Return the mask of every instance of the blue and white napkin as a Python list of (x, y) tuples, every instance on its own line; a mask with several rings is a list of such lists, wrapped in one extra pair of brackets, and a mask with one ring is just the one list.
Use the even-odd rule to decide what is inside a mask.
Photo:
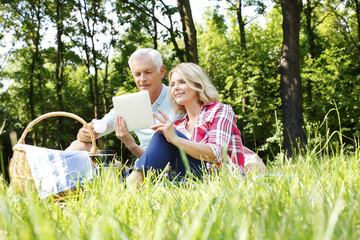
[(40, 198), (50, 197), (50, 195), (59, 193), (76, 188), (76, 186), (92, 179), (94, 174), (94, 168), (90, 159), (87, 151), (64, 151), (48, 149), (29, 145), (25, 145), (26, 156), (29, 163), (34, 181)]

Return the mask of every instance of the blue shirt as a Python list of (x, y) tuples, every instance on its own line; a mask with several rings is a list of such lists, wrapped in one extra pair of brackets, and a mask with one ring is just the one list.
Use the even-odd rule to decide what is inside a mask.
[[(152, 111), (156, 114), (161, 116), (159, 112), (158, 113), (158, 109), (162, 110), (170, 119), (172, 121), (174, 121), (180, 118), (180, 115), (172, 110), (170, 103), (168, 99), (168, 93), (169, 87), (168, 87), (163, 84), (162, 90), (159, 96), (152, 106)], [(137, 136), (140, 142), (140, 147), (145, 148), (149, 145), (151, 139), (154, 133), (154, 131), (150, 129), (140, 129), (142, 130), (137, 130), (133, 132), (137, 135)], [(109, 113), (106, 114), (103, 118), (113, 129), (114, 127), (114, 120), (116, 115), (114, 109), (111, 109)], [(155, 120), (156, 124), (158, 121), (156, 118)]]

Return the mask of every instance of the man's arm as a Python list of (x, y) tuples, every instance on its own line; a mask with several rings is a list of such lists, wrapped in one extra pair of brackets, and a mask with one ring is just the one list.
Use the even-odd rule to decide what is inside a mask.
[(107, 126), (105, 132), (101, 133), (97, 133), (97, 139), (106, 135), (114, 131), (114, 129), (111, 125), (107, 124)]
[(122, 117), (118, 116), (116, 116), (114, 122), (114, 128), (117, 139), (118, 137), (132, 153), (138, 158), (145, 152), (145, 149), (141, 148), (140, 146), (136, 144), (135, 140), (129, 132), (126, 125), (125, 121)]
[(135, 140), (134, 143), (130, 145), (128, 145), (125, 143), (124, 143), (129, 150), (138, 158), (140, 158), (145, 151), (145, 149), (140, 147), (140, 146), (135, 143)]
[[(84, 142), (91, 142), (91, 137), (89, 131), (83, 125), (83, 127), (79, 129), (77, 136), (77, 140)], [(95, 139), (97, 139), (106, 135), (114, 131), (113, 127), (107, 123), (106, 129), (105, 132), (101, 133), (97, 133), (94, 129), (94, 125), (92, 120), (88, 125), (92, 131), (94, 135)]]
[[(77, 136), (77, 140), (88, 143), (92, 142), (91, 141), (91, 137), (89, 132), (87, 128), (83, 126), (83, 127), (79, 129)], [(91, 129), (94, 135), (95, 139), (97, 139), (99, 134), (94, 131), (94, 127), (92, 122), (91, 122), (89, 123), (88, 124), (89, 128)]]

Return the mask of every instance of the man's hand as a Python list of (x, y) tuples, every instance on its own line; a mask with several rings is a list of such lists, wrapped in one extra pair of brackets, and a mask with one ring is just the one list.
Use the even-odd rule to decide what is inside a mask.
[(134, 146), (134, 144), (136, 145), (135, 139), (132, 136), (129, 132), (127, 128), (125, 120), (120, 116), (117, 115), (115, 118), (114, 123), (114, 128), (116, 136), (119, 139), (131, 150)]
[[(78, 132), (77, 136), (77, 140), (84, 142), (91, 142), (91, 138), (90, 134), (88, 130), (84, 125)], [(97, 138), (99, 134), (95, 132), (94, 131), (93, 123), (92, 122), (88, 124), (88, 125), (92, 131), (94, 135), (95, 139)]]

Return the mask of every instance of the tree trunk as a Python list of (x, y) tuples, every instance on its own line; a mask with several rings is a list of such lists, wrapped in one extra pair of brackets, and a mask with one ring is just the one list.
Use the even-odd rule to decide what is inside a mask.
[[(170, 35), (170, 41), (173, 43), (176, 55), (179, 58), (180, 62), (185, 62), (183, 54), (183, 52), (179, 47), (177, 43), (176, 37), (177, 38), (172, 18), (172, 14), (171, 13), (167, 13), (169, 14), (166, 14), (169, 20), (170, 27), (166, 27)], [(168, 9), (168, 6), (162, 1), (161, 1), (165, 8)]]
[(151, 18), (153, 25), (153, 34), (151, 34), (153, 41), (153, 43), (154, 49), (158, 49), (158, 35), (157, 22), (155, 16), (155, 9), (156, 7), (155, 0), (152, 5), (152, 13), (153, 17), (151, 17)]
[(108, 74), (109, 64), (109, 56), (107, 56), (105, 60), (105, 75), (103, 79), (103, 86), (102, 93), (103, 103), (103, 107), (104, 113), (107, 113), (108, 111), (108, 102), (106, 96), (107, 89), (108, 85), (108, 78), (109, 72)]
[[(248, 75), (247, 70), (247, 53), (246, 46), (245, 27), (245, 23), (242, 17), (242, 4), (241, 0), (237, 0), (236, 4), (237, 18), (239, 26), (240, 42), (240, 46), (243, 58), (244, 58), (242, 66), (242, 78), (244, 89), (246, 89)], [(248, 98), (246, 92), (243, 98), (243, 104), (242, 111), (244, 114), (246, 110), (246, 106), (248, 102)]]
[(358, 42), (357, 46), (358, 58), (358, 69), (360, 74), (360, 5), (359, 0), (354, 0), (355, 5), (356, 9), (357, 28)]
[(179, 0), (177, 1), (181, 18), (181, 20), (183, 27), (183, 33), (185, 45), (186, 57), (188, 62), (198, 63), (197, 39), (196, 34), (196, 29), (193, 21), (190, 3), (189, 4), (189, 0)]
[[(82, 47), (84, 51), (86, 59), (85, 58), (84, 63), (87, 68), (88, 73), (89, 75), (88, 80), (89, 78), (89, 89), (90, 99), (93, 106), (93, 112), (96, 119), (97, 117), (97, 108), (95, 92), (96, 91), (94, 85), (95, 80), (94, 80), (90, 70), (92, 66), (91, 65), (91, 57), (90, 52), (91, 54), (92, 49), (89, 48), (87, 39), (90, 38), (92, 41), (91, 37), (90, 28), (89, 30), (90, 22), (89, 24), (90, 19), (88, 11), (87, 1), (83, 1), (84, 5), (82, 5), (82, 1), (78, 0), (78, 12), (80, 13), (81, 21), (82, 33), (84, 41), (82, 44)], [(82, 9), (85, 13), (83, 14)], [(96, 62), (94, 62), (95, 66)]]
[(99, 94), (98, 79), (98, 66), (96, 62), (97, 62), (97, 54), (95, 48), (95, 41), (93, 36), (91, 37), (92, 41), (92, 51), (94, 62), (94, 96), (95, 94), (94, 102), (94, 118), (97, 119), (99, 115), (99, 98), (100, 92)]
[[(177, 41), (177, 33), (173, 23), (172, 17), (173, 13), (172, 12), (169, 8), (167, 4), (165, 4), (163, 0), (159, 0), (165, 9), (166, 11), (161, 13), (167, 16), (169, 20), (169, 26), (163, 23), (163, 21), (159, 19), (155, 16), (155, 12), (150, 9), (149, 8), (143, 1), (139, 0), (130, 1), (128, 0), (124, 0), (124, 3), (126, 3), (130, 5), (130, 7), (131, 11), (136, 12), (141, 12), (145, 14), (152, 19), (153, 23), (155, 21), (167, 30), (170, 36), (169, 40), (174, 46), (175, 53), (178, 58), (179, 58), (180, 62), (184, 62), (185, 60), (183, 54), (184, 56), (183, 50), (178, 46)], [(157, 48), (157, 42), (156, 44), (153, 37), (154, 44)]]
[[(242, 100), (242, 112), (245, 113), (246, 111), (246, 107), (249, 101), (247, 88), (248, 76), (247, 63), (248, 65), (247, 57), (248, 57), (247, 53), (246, 42), (245, 28), (245, 24), (244, 20), (242, 16), (242, 0), (237, 0), (236, 3), (236, 7), (237, 19), (239, 27), (240, 43), (241, 54), (242, 58), (241, 71), (242, 72), (241, 76), (241, 80), (243, 84), (243, 88), (244, 90)], [(242, 136), (244, 145), (248, 145), (248, 140), (245, 135)], [(243, 127), (244, 129), (247, 124), (245, 120), (242, 123), (242, 129)]]
[[(38, 88), (38, 103), (40, 106), (40, 115), (44, 114), (45, 112), (45, 105), (43, 94), (43, 85), (41, 71), (42, 66), (41, 59), (40, 47), (41, 41), (40, 43), (41, 34), (40, 36), (41, 22), (41, 8), (40, 4), (36, 4), (35, 6), (36, 18), (36, 24), (35, 39), (34, 43), (35, 47), (35, 56), (36, 68), (35, 66)], [(41, 143), (42, 146), (45, 147), (47, 134), (46, 133), (46, 122), (43, 121), (42, 124)]]
[(61, 0), (56, 0), (56, 19), (57, 37), (56, 35), (57, 43), (57, 51), (56, 60), (55, 79), (57, 92), (58, 106), (60, 111), (64, 111), (63, 99), (62, 92), (63, 70), (64, 65), (63, 62), (63, 46), (62, 37), (64, 29), (63, 25), (62, 12), (62, 5)]
[[(87, 16), (87, 28), (89, 32), (89, 36), (91, 40), (92, 47), (91, 51), (93, 60), (94, 76), (94, 115), (95, 119), (97, 119), (99, 115), (99, 98), (100, 92), (99, 94), (98, 79), (98, 74), (99, 70), (98, 63), (98, 56), (95, 45), (95, 35), (94, 24), (91, 25), (89, 16)], [(97, 12), (99, 6), (94, 2), (93, 9), (92, 7), (93, 13), (90, 15), (95, 19), (99, 18), (98, 17)]]
[[(37, 77), (39, 90), (37, 96), (39, 96), (40, 110), (43, 111), (43, 105), (44, 103), (42, 93), (42, 82), (40, 71), (41, 66), (40, 59), (41, 59), (40, 54), (40, 37), (41, 39), (40, 32), (41, 24), (40, 7), (35, 4), (32, 6), (36, 16), (33, 23), (33, 30), (32, 28), (34, 38), (32, 40), (33, 47), (35, 48), (30, 69), (30, 88), (29, 95), (31, 118), (34, 119), (37, 117), (35, 111), (35, 103), (34, 99), (35, 93), (35, 79)], [(37, 145), (37, 134), (34, 130), (33, 137), (34, 145)], [(44, 131), (43, 134), (44, 136)]]
[(242, 50), (245, 51), (246, 47), (245, 30), (245, 24), (242, 17), (242, 5), (241, 0), (237, 0), (236, 6), (237, 14), (237, 18), (239, 26), (240, 36), (240, 45)]
[[(43, 87), (42, 76), (39, 72), (37, 75), (38, 81), (38, 92), (41, 115), (44, 114), (45, 114), (45, 108), (44, 103), (45, 105), (43, 94)], [(46, 126), (46, 122), (44, 121), (42, 121), (42, 129), (41, 138), (42, 138), (41, 142), (41, 146), (44, 147), (46, 146), (47, 132)]]
[[(306, 5), (305, 13), (306, 19), (306, 28), (308, 36), (308, 47), (309, 45), (308, 59), (310, 60), (314, 59), (314, 51), (315, 47), (314, 34), (314, 30), (312, 24), (312, 13), (311, 0), (307, 0)], [(310, 79), (308, 79), (307, 84), (307, 99), (308, 103), (311, 103), (312, 101), (312, 84)]]
[(282, 53), (280, 65), (281, 79), (280, 85), (282, 105), (283, 119), (284, 148), (289, 157), (293, 155), (293, 150), (299, 150), (305, 146), (306, 142), (306, 138), (303, 130), (304, 122), (303, 118), (302, 93), (299, 60), (299, 40), (300, 16), (302, 9), (302, 0), (283, 0), (282, 3), (283, 25), (283, 40)]
[(35, 63), (36, 65), (35, 59), (36, 59), (34, 55), (32, 58), (32, 61), (30, 65), (29, 84), (29, 99), (30, 115), (31, 119), (35, 119), (35, 115), (34, 98), (34, 79)]
[[(56, 35), (57, 41), (57, 49), (56, 62), (55, 77), (56, 87), (57, 91), (56, 91), (58, 103), (58, 106), (60, 111), (64, 111), (64, 107), (62, 90), (63, 82), (64, 65), (63, 52), (64, 50), (62, 38), (64, 30), (63, 21), (63, 4), (61, 0), (56, 0), (56, 17), (55, 15), (56, 20), (57, 36)], [(59, 118), (58, 123), (58, 131), (60, 134), (64, 132), (63, 119), (64, 118)], [(65, 142), (61, 138), (60, 143), (61, 146), (65, 146)]]

